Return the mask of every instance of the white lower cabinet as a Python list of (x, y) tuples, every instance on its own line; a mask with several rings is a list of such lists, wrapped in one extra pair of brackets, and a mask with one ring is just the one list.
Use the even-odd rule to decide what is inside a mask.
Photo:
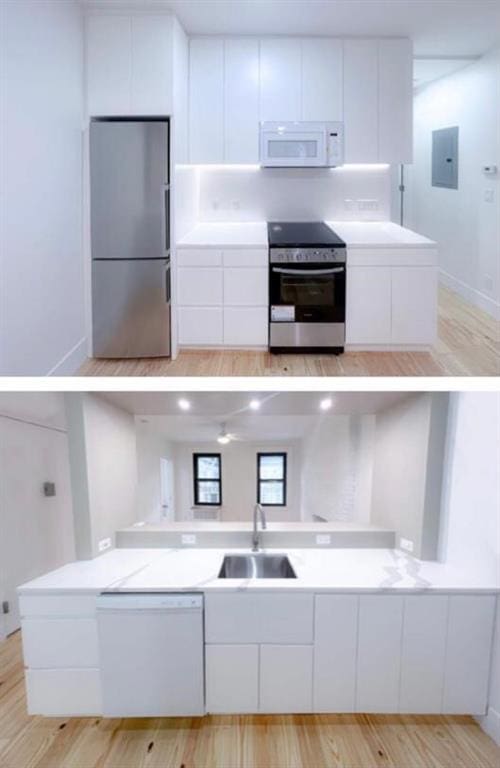
[(346, 286), (346, 344), (387, 344), (391, 338), (391, 267), (375, 267), (357, 266), (348, 268)]
[(399, 708), (399, 686), (404, 597), (392, 595), (376, 595), (374, 596), (360, 596), (359, 601), (358, 658), (356, 707), (358, 712), (395, 713)]
[(312, 645), (262, 645), (260, 649), (260, 711), (266, 713), (303, 713), (312, 711), (312, 687), (313, 649)]
[(442, 706), (448, 611), (448, 599), (446, 595), (424, 596), (405, 596), (405, 604), (402, 640), (400, 696), (399, 710), (406, 713), (423, 714), (441, 713)]
[(224, 344), (230, 346), (266, 346), (268, 343), (268, 309), (266, 305), (265, 307), (224, 307), (224, 329), (223, 334)]
[(177, 275), (177, 298), (179, 306), (192, 306), (197, 308), (207, 306), (220, 306), (223, 302), (223, 273), (222, 269), (214, 267), (179, 267)]
[(259, 705), (259, 645), (206, 645), (205, 649), (206, 681), (206, 708), (208, 713), (254, 713), (258, 711)]
[(495, 611), (495, 596), (456, 595), (449, 598), (448, 634), (447, 640), (443, 705), (444, 712), (451, 714), (468, 714), (481, 715), (485, 714), (487, 705)]
[(266, 306), (268, 302), (268, 270), (264, 268), (224, 268), (224, 303), (228, 305), (243, 306), (256, 306), (254, 305)]
[(96, 619), (92, 618), (56, 618), (51, 617), (22, 619), (22, 636), (24, 660), (26, 666), (34, 668), (91, 668), (99, 666), (99, 656)]
[(179, 343), (186, 345), (220, 345), (223, 341), (223, 309), (218, 307), (180, 307), (178, 316), (179, 338)]
[(392, 267), (392, 328), (391, 341), (395, 344), (422, 344), (431, 345), (435, 343), (437, 336), (437, 288), (436, 269), (432, 267), (405, 267)]
[(39, 714), (47, 716), (86, 716), (102, 714), (101, 680), (99, 669), (27, 669), (25, 673), (26, 677), (27, 699), (28, 713), (32, 715)]
[(358, 597), (349, 595), (317, 595), (315, 601), (315, 626), (313, 708), (314, 712), (355, 712), (355, 695), (358, 619)]

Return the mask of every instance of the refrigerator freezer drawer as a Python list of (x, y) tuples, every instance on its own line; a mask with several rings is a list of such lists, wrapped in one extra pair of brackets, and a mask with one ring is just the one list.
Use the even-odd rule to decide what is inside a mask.
[(162, 259), (154, 260), (126, 260), (92, 261), (92, 270), (93, 356), (107, 358), (170, 356), (170, 334), (169, 263)]

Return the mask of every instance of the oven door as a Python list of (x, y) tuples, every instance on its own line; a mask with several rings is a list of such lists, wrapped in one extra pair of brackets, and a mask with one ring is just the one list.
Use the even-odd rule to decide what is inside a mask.
[(326, 266), (322, 264), (309, 263), (298, 266), (292, 265), (283, 266), (272, 264), (270, 268), (270, 321), (280, 323), (292, 322), (301, 323), (345, 323), (345, 297), (346, 275), (345, 265)]
[(325, 166), (327, 162), (327, 153), (326, 134), (324, 130), (319, 129), (300, 133), (296, 132), (262, 131), (261, 138), (261, 165), (267, 167), (312, 167)]

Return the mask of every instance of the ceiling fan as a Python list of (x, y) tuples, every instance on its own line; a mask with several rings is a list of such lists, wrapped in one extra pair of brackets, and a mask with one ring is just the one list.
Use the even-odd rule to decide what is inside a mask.
[(222, 422), (220, 426), (221, 427), (217, 437), (217, 442), (222, 445), (228, 444), (234, 441), (244, 441), (244, 438), (239, 437), (237, 434), (228, 432), (226, 428), (226, 423)]

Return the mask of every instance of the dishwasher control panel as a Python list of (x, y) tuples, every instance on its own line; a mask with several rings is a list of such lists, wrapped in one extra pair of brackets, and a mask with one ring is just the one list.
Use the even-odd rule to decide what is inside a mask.
[(97, 610), (110, 610), (115, 611), (126, 610), (147, 611), (158, 610), (162, 611), (175, 610), (203, 610), (203, 594), (163, 593), (103, 592), (99, 597), (97, 603)]

